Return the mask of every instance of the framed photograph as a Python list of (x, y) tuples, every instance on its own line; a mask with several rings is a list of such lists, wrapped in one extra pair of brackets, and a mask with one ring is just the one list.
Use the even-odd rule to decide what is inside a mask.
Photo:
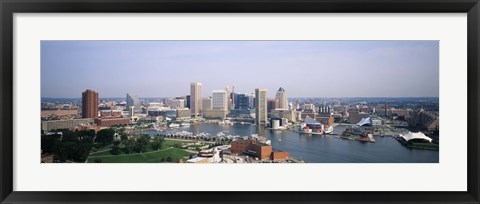
[(451, 0), (415, 1), (285, 1), (127, 1), (40, 1), (1, 1), (2, 20), (1, 24), (2, 104), (0, 202), (5, 203), (42, 203), (65, 202), (96, 203), (213, 203), (369, 203), (373, 202), (388, 203), (479, 203), (478, 136), (479, 0), (455, 1)]

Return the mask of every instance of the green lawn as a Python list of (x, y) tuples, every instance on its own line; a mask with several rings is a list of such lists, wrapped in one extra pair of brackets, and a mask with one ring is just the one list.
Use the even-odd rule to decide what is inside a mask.
[(93, 163), (97, 160), (101, 160), (102, 163), (152, 163), (167, 162), (167, 157), (171, 158), (173, 162), (177, 163), (179, 159), (183, 159), (185, 157), (193, 154), (181, 149), (173, 148), (174, 144), (183, 143), (178, 141), (165, 140), (162, 144), (160, 151), (152, 150), (149, 144), (145, 153), (136, 153), (128, 154), (112, 155), (109, 150), (107, 151), (92, 153), (87, 160), (88, 163)]
[(174, 148), (169, 149), (149, 152), (136, 154), (128, 154), (104, 156), (89, 158), (87, 160), (88, 163), (93, 163), (96, 159), (100, 159), (102, 163), (152, 163), (167, 162), (167, 157), (172, 157), (172, 162), (177, 163), (179, 160), (184, 158), (184, 157), (192, 155), (192, 153), (187, 152), (183, 150)]

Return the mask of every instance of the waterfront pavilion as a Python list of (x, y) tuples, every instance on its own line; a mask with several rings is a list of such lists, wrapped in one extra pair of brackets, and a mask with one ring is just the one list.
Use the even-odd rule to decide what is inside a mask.
[(400, 137), (404, 139), (407, 142), (412, 142), (431, 143), (432, 139), (424, 134), (420, 132), (415, 133), (411, 132), (407, 133), (409, 134), (404, 135), (400, 135)]
[(370, 117), (365, 117), (367, 118), (362, 118), (360, 122), (357, 123), (358, 126), (372, 126), (372, 121)]

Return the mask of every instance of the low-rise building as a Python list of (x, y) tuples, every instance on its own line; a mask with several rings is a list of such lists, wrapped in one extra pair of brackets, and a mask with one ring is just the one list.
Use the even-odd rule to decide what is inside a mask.
[(177, 109), (177, 111), (176, 118), (178, 119), (182, 119), (191, 118), (191, 110), (187, 108), (183, 108), (181, 109)]
[(297, 121), (296, 112), (295, 110), (283, 109), (276, 109), (272, 111), (272, 115), (280, 118), (284, 118), (288, 119), (288, 121), (296, 122)]
[(54, 155), (52, 154), (44, 154), (42, 155), (41, 156), (41, 163), (53, 163), (54, 161)]
[(104, 118), (99, 118), (95, 119), (95, 123), (100, 127), (109, 127), (113, 125), (125, 125), (130, 123), (130, 118), (124, 117), (106, 117)]
[(261, 160), (269, 160), (272, 150), (272, 146), (258, 141), (255, 139), (240, 139), (233, 141), (231, 144), (231, 152), (234, 154), (245, 154), (254, 156), (260, 159)]
[(188, 163), (209, 163), (209, 159), (205, 157), (194, 157), (196, 158), (189, 159), (185, 162)]
[(43, 121), (41, 122), (42, 130), (47, 131), (61, 129), (73, 129), (78, 127), (79, 126), (91, 126), (95, 120), (91, 118), (84, 118), (82, 119), (77, 119), (61, 120)]
[(204, 117), (209, 118), (226, 118), (227, 115), (229, 111), (225, 109), (213, 109), (209, 110), (204, 110)]
[(271, 154), (271, 160), (276, 161), (284, 161), (288, 159), (289, 158), (289, 154), (288, 152), (280, 151), (273, 151)]

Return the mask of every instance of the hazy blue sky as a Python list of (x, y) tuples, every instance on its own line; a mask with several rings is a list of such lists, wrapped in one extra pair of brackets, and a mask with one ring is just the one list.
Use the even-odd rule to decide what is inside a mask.
[(212, 90), (225, 88), (225, 84), (234, 85), (236, 92), (253, 93), (255, 88), (263, 87), (269, 89), (269, 97), (273, 97), (278, 87), (284, 87), (289, 97), (437, 97), (439, 93), (439, 41), (41, 41), (41, 97), (81, 97), (81, 93), (88, 88), (99, 92), (100, 97), (125, 97), (127, 92), (136, 94), (140, 97), (180, 96), (189, 94), (189, 83), (197, 80), (203, 84), (203, 96), (211, 95)]

